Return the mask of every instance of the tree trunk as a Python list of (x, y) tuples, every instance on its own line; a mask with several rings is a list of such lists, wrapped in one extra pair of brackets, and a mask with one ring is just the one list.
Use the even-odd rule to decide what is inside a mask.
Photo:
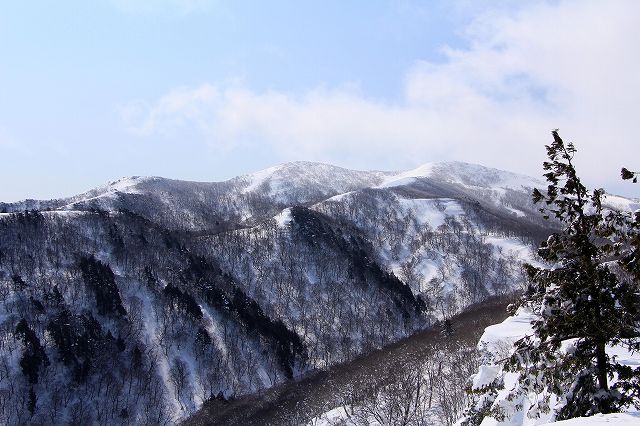
[[(605, 349), (605, 342), (599, 340), (596, 344), (596, 359), (597, 377), (600, 390), (607, 392), (609, 391), (608, 383), (607, 370), (607, 361)], [(599, 405), (602, 413), (609, 413), (613, 411), (608, 397), (602, 400), (601, 400)]]

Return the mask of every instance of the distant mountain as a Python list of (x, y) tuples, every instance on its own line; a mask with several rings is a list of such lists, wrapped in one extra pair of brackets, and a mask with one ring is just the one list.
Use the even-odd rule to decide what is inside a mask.
[(97, 209), (111, 211), (127, 210), (170, 228), (205, 231), (254, 224), (291, 205), (311, 205), (337, 195), (366, 188), (394, 188), (415, 189), (432, 198), (446, 194), (460, 197), (469, 191), (469, 198), (485, 200), (487, 195), (493, 200), (511, 202), (507, 193), (525, 194), (524, 204), (528, 203), (529, 193), (522, 190), (544, 185), (539, 181), (529, 177), (460, 162), (432, 163), (404, 172), (356, 171), (319, 163), (305, 162), (292, 162), (221, 182), (194, 182), (174, 180), (157, 177), (133, 177), (120, 179), (76, 196), (53, 200), (26, 200), (14, 203), (0, 203), (0, 211), (17, 212), (28, 210), (86, 211)]
[[(178, 422), (199, 408), (205, 400), (255, 392), (308, 371), (346, 361), (426, 327), (492, 295), (508, 293), (524, 285), (520, 262), (537, 262), (531, 247), (552, 232), (554, 224), (543, 220), (529, 197), (533, 187), (545, 187), (540, 181), (529, 177), (461, 162), (433, 163), (405, 172), (355, 171), (318, 163), (298, 162), (285, 164), (223, 182), (191, 182), (152, 177), (127, 177), (77, 196), (56, 200), (0, 203), (0, 244), (0, 373), (0, 418), (11, 424), (162, 424)], [(635, 201), (611, 196), (612, 208), (637, 208)]]
[(11, 212), (30, 210), (87, 211), (93, 209), (113, 211), (127, 210), (174, 229), (204, 230), (221, 229), (247, 223), (253, 223), (273, 215), (286, 206), (312, 204), (334, 195), (375, 185), (381, 182), (387, 174), (380, 172), (359, 172), (325, 164), (306, 162), (295, 162), (285, 164), (247, 175), (241, 176), (222, 182), (194, 182), (174, 180), (157, 177), (133, 177), (120, 179), (103, 186), (73, 197), (48, 201), (28, 200), (15, 203), (0, 203), (0, 210)]

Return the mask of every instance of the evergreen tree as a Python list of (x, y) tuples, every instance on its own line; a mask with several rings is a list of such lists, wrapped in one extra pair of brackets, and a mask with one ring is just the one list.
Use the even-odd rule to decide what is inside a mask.
[(109, 265), (105, 264), (101, 262), (92, 255), (90, 256), (81, 258), (79, 264), (83, 278), (88, 287), (92, 290), (95, 296), (96, 304), (98, 313), (102, 315), (109, 315), (122, 317), (127, 313), (122, 304), (120, 293), (115, 281), (115, 277)]
[[(608, 227), (606, 228), (609, 233), (618, 237), (615, 245), (611, 247), (612, 254), (620, 258), (620, 266), (633, 276), (636, 282), (640, 282), (640, 209), (628, 217), (621, 213), (611, 213), (607, 218)], [(640, 172), (634, 172), (622, 167), (621, 174), (623, 180), (632, 180), (633, 183), (637, 183), (638, 176)]]
[[(629, 273), (638, 268), (637, 244), (639, 215), (608, 211), (602, 207), (603, 190), (587, 191), (578, 176), (572, 160), (576, 151), (573, 144), (564, 142), (554, 130), (552, 143), (546, 147), (549, 161), (543, 163), (549, 185), (545, 193), (536, 189), (533, 194), (534, 202), (544, 204), (540, 210), (546, 218), (553, 217), (562, 224), (563, 229), (541, 244), (539, 255), (552, 266), (547, 268), (525, 265), (531, 282), (520, 304), (528, 306), (539, 315), (533, 326), (534, 333), (516, 342), (516, 349), (504, 368), (519, 373), (519, 383), (509, 396), (512, 401), (534, 392), (541, 396), (529, 409), (530, 413), (548, 412), (554, 407), (558, 419), (614, 412), (632, 404), (640, 407), (640, 369), (622, 365), (605, 351), (608, 345), (621, 345), (633, 351), (640, 350), (639, 326), (638, 274)], [(550, 408), (551, 395), (557, 395), (559, 405)], [(499, 407), (494, 414), (500, 416)]]
[(623, 180), (632, 180), (633, 183), (637, 183), (637, 178), (638, 172), (631, 171), (624, 167), (621, 170), (621, 176)]
[(25, 376), (30, 384), (37, 384), (39, 375), (40, 367), (45, 368), (49, 365), (49, 361), (44, 349), (40, 341), (25, 319), (23, 317), (17, 325), (15, 332), (16, 336), (22, 340), (24, 344), (23, 352), (20, 361), (20, 365)]

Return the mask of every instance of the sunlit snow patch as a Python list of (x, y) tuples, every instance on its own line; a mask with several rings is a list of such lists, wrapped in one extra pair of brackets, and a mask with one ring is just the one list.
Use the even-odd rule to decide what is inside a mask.
[(292, 221), (291, 210), (290, 208), (285, 208), (287, 209), (282, 210), (279, 214), (274, 217), (279, 227), (285, 227)]
[(273, 176), (282, 166), (275, 166), (247, 175), (246, 178), (248, 182), (248, 186), (243, 189), (242, 192), (247, 193), (252, 192), (256, 190)]
[(411, 199), (399, 198), (399, 206), (403, 209), (402, 213), (406, 216), (411, 211), (420, 225), (429, 224), (432, 228), (436, 228), (444, 223), (447, 216), (459, 217), (465, 214), (464, 210), (456, 200), (446, 198), (432, 199)]

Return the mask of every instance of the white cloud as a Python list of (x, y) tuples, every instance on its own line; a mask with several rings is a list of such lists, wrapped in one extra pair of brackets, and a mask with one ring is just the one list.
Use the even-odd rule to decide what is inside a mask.
[(133, 131), (144, 136), (179, 135), (185, 131), (194, 132), (216, 146), (231, 147), (237, 144), (259, 143), (268, 145), (284, 159), (297, 158), (317, 159), (355, 167), (375, 167), (404, 166), (439, 159), (458, 159), (537, 174), (544, 154), (542, 144), (550, 141), (549, 130), (559, 127), (563, 136), (577, 143), (583, 174), (598, 185), (616, 181), (618, 168), (640, 157), (636, 125), (640, 87), (640, 52), (637, 48), (637, 29), (640, 25), (640, 1), (592, 1), (533, 4), (514, 12), (485, 13), (465, 30), (469, 46), (464, 49), (444, 49), (447, 60), (442, 63), (418, 62), (405, 76), (405, 91), (402, 102), (392, 103), (369, 99), (356, 91), (345, 89), (313, 89), (301, 95), (278, 92), (256, 92), (237, 84), (205, 84), (199, 87), (175, 89), (150, 106), (136, 101), (122, 109)]

